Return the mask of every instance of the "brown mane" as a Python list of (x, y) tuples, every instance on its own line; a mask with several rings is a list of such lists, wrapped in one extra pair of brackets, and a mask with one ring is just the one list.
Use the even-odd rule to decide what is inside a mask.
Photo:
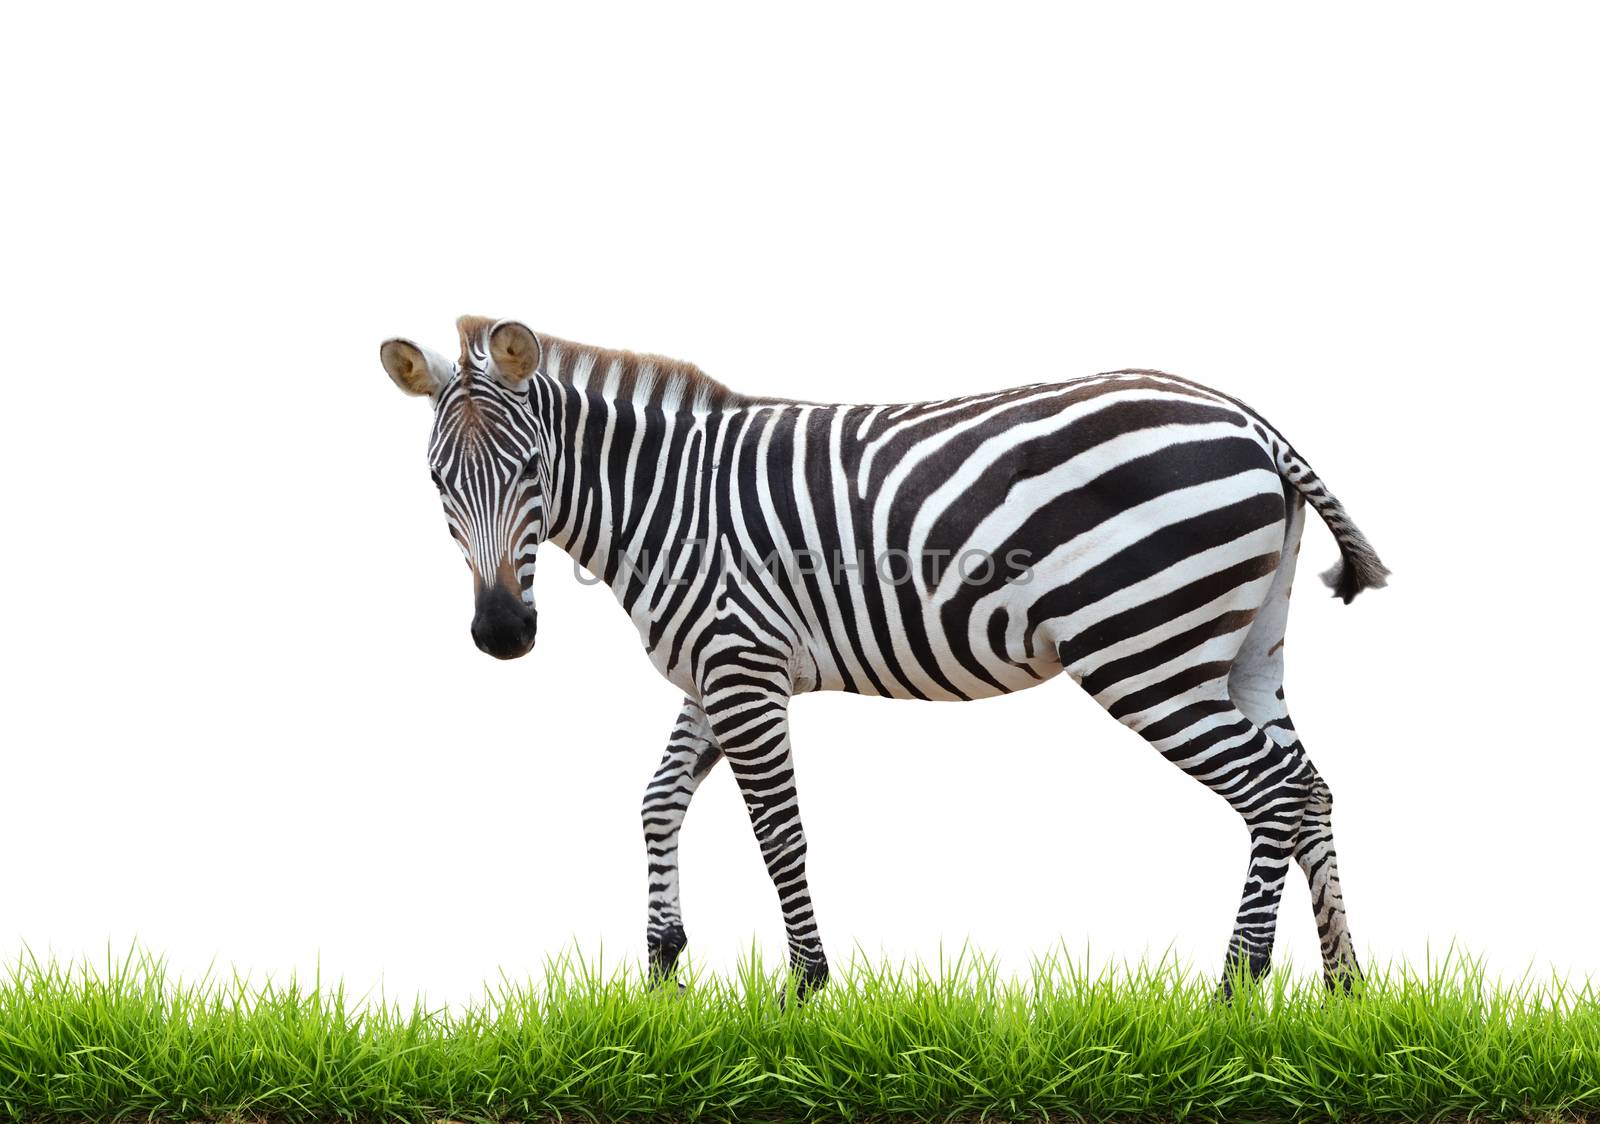
[(678, 409), (700, 410), (780, 403), (783, 399), (745, 395), (712, 378), (694, 364), (659, 355), (596, 347), (540, 334), (545, 350), (542, 370), (573, 386), (598, 390), (605, 386), (608, 397), (641, 405), (672, 406)]
[[(734, 391), (693, 364), (668, 357), (586, 345), (537, 332), (542, 351), (540, 371), (580, 389), (606, 390), (609, 398), (678, 411), (722, 409), (764, 404), (786, 404), (790, 399), (752, 396)], [(461, 343), (460, 367), (464, 374), (472, 373), (489, 351), (488, 336), (497, 321), (486, 317), (462, 316), (456, 321)]]

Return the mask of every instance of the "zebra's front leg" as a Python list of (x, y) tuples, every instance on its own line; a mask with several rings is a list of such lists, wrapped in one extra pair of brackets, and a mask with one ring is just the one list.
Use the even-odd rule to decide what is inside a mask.
[(662, 760), (643, 797), (642, 817), (649, 876), (647, 939), (652, 986), (669, 978), (686, 943), (681, 911), (678, 862), (678, 844), (681, 825), (696, 789), (722, 755), (712, 735), (703, 710), (697, 701), (686, 696)]
[(720, 676), (713, 672), (701, 699), (717, 742), (735, 774), (763, 859), (778, 894), (786, 931), (790, 965), (800, 997), (821, 986), (828, 977), (828, 965), (817, 929), (806, 876), (807, 843), (800, 816), (787, 723), (788, 689), (766, 668), (723, 669)]

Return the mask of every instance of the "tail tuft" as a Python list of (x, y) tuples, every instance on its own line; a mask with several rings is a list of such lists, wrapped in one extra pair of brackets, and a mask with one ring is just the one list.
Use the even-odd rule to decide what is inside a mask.
[(1382, 563), (1372, 545), (1356, 526), (1342, 505), (1282, 435), (1258, 414), (1236, 399), (1226, 398), (1255, 422), (1254, 427), (1286, 488), (1297, 492), (1321, 517), (1336, 540), (1341, 556), (1341, 562), (1321, 575), (1323, 580), (1344, 603), (1349, 604), (1363, 589), (1384, 587), (1391, 572)]
[(1341, 562), (1322, 574), (1322, 579), (1344, 603), (1348, 604), (1364, 589), (1385, 587), (1390, 572), (1378, 558), (1369, 543), (1357, 532), (1346, 537), (1340, 535)]
[(1322, 518), (1335, 538), (1341, 555), (1341, 562), (1323, 574), (1322, 579), (1342, 601), (1348, 604), (1364, 589), (1385, 587), (1390, 571), (1382, 563), (1372, 545), (1356, 526), (1343, 507), (1306, 463), (1286, 444), (1273, 449), (1279, 471), (1286, 483), (1296, 489)]

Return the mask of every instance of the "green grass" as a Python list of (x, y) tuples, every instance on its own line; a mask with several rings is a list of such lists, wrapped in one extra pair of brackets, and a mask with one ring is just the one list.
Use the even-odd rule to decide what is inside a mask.
[(751, 964), (734, 979), (694, 978), (683, 992), (648, 992), (635, 971), (607, 971), (573, 956), (554, 963), (537, 983), (502, 982), (488, 1003), (457, 1014), (354, 1000), (340, 987), (248, 984), (236, 978), (181, 983), (154, 958), (135, 954), (97, 969), (20, 959), (0, 982), (0, 1117), (17, 1120), (249, 1117), (288, 1121), (466, 1119), (876, 1120), (895, 1119), (1092, 1120), (1537, 1119), (1600, 1113), (1600, 1006), (1592, 989), (1529, 981), (1498, 987), (1460, 956), (1428, 968), (1379, 970), (1357, 997), (1328, 996), (1317, 981), (1275, 975), (1226, 1006), (1213, 1002), (1213, 981), (1168, 965), (1084, 971), (1065, 958), (1046, 959), (1025, 980), (1009, 980), (970, 956), (929, 969), (845, 968), (807, 1004), (780, 1003), (781, 977)]

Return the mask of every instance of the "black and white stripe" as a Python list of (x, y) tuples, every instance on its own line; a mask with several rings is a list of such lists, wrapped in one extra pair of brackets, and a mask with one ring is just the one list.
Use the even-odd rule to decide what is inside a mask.
[[(1283, 636), (1307, 501), (1334, 531), (1344, 561), (1327, 579), (1346, 601), (1388, 573), (1338, 503), (1279, 433), (1243, 404), (1197, 384), (1155, 371), (1130, 370), (943, 401), (884, 406), (814, 404), (742, 397), (683, 364), (537, 337), (516, 323), (463, 319), (460, 362), (423, 354), (386, 365), (403, 388), (435, 398), (436, 422), (430, 457), (452, 528), (481, 583), (508, 582), (530, 607), (534, 552), (547, 537), (609, 586), (635, 623), (652, 662), (686, 696), (664, 758), (644, 797), (643, 819), (650, 866), (648, 942), (655, 971), (668, 973), (684, 944), (676, 861), (679, 826), (698, 783), (723, 756), (733, 769), (783, 909), (792, 962), (807, 987), (828, 973), (805, 877), (806, 843), (791, 764), (787, 708), (793, 694), (832, 689), (910, 699), (975, 699), (1031, 687), (1064, 670), (1111, 713), (1238, 811), (1250, 831), (1249, 871), (1227, 957), (1230, 970), (1266, 970), (1284, 876), (1295, 861), (1310, 880), (1328, 980), (1351, 982), (1359, 973), (1340, 894), (1330, 823), (1331, 795), (1304, 752), (1283, 700)], [(506, 369), (531, 348), (543, 362), (521, 375)]]

